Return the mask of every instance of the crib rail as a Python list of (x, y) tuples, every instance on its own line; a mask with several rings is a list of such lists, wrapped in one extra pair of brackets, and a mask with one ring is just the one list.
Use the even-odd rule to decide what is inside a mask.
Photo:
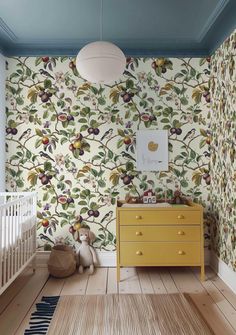
[(34, 258), (36, 251), (36, 209), (37, 197), (36, 193), (31, 193), (27, 192), (23, 193), (1, 193), (0, 191), (0, 295), (18, 275)]

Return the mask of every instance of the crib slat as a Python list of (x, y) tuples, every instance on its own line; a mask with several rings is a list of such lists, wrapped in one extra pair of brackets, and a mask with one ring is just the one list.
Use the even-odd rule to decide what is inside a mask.
[(17, 239), (17, 263), (16, 261), (17, 265), (17, 269), (16, 271), (17, 273), (20, 268), (20, 255), (19, 240), (19, 227), (20, 221), (19, 217), (20, 209), (20, 205), (18, 201), (17, 206), (17, 217), (16, 221), (17, 227), (16, 229), (18, 238)]
[(7, 217), (7, 227), (6, 227), (8, 235), (7, 240), (7, 261), (7, 281), (9, 281), (10, 277), (10, 258), (11, 242), (11, 223), (12, 211), (12, 207), (10, 204), (9, 209), (9, 211)]
[(3, 242), (2, 244), (3, 240), (3, 211), (0, 207), (0, 215), (2, 227), (0, 227), (0, 289), (3, 285)]
[(0, 234), (0, 295), (4, 290), (16, 277), (27, 264), (32, 260), (32, 257), (36, 252), (36, 193), (18, 193), (10, 192), (12, 193), (5, 192), (7, 193), (0, 192), (0, 215), (1, 219)]
[(6, 274), (7, 270), (6, 263), (6, 251), (7, 235), (7, 211), (5, 207), (3, 219), (4, 230), (4, 234), (3, 251), (3, 258), (4, 256), (3, 261), (3, 285), (5, 285), (6, 281)]

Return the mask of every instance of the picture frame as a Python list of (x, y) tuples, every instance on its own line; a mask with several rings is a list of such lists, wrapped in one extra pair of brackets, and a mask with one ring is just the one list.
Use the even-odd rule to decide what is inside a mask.
[(137, 130), (136, 136), (137, 164), (137, 171), (168, 171), (168, 130)]

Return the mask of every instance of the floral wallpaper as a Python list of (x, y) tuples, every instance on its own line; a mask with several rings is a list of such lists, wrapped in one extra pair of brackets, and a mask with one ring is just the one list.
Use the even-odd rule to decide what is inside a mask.
[(213, 248), (217, 255), (228, 265), (236, 271), (236, 149), (235, 145), (236, 141), (236, 69), (235, 65), (236, 59), (236, 29), (233, 34), (228, 38), (225, 41), (212, 57), (211, 65), (212, 71), (211, 89), (212, 99), (211, 126), (212, 133), (211, 154), (211, 175), (212, 179), (211, 194), (212, 209), (214, 215), (214, 219), (212, 227), (212, 240)]
[[(69, 57), (46, 57), (31, 57), (8, 58), (7, 95), (7, 159), (6, 163), (7, 177), (7, 190), (12, 191), (38, 190), (38, 247), (46, 247), (54, 244), (56, 239), (63, 237), (69, 243), (74, 244), (78, 237), (78, 230), (81, 224), (89, 226), (97, 235), (96, 247), (105, 250), (115, 250), (116, 241), (115, 232), (115, 209), (117, 197), (124, 198), (126, 194), (139, 195), (151, 187), (159, 197), (171, 198), (175, 189), (180, 189), (185, 194), (209, 207), (209, 189), (211, 181), (209, 170), (209, 150), (212, 134), (208, 126), (210, 102), (209, 80), (210, 72), (210, 59), (127, 58), (127, 67), (122, 78), (112, 85), (94, 85), (82, 79), (76, 69), (74, 59)], [(136, 129), (166, 129), (169, 133), (169, 172), (145, 172), (136, 171)], [(209, 238), (207, 230), (205, 238)]]

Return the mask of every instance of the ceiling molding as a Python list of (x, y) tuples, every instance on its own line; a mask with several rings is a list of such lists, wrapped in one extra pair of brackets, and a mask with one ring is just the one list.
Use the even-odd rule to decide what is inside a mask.
[[(168, 51), (164, 49), (152, 50), (135, 49), (127, 48), (122, 49), (122, 50), (126, 56), (135, 57), (145, 57), (149, 58), (162, 57), (170, 57), (177, 58), (175, 57), (190, 58), (195, 58), (193, 57), (199, 58), (206, 57), (210, 54), (208, 49), (199, 49), (195, 50), (189, 49), (180, 49), (182, 50), (177, 49)], [(61, 49), (57, 48), (47, 49), (40, 49), (30, 48), (22, 50), (21, 48), (17, 49), (13, 48), (12, 50), (8, 49), (5, 55), (9, 57), (17, 56), (21, 56), (25, 57), (30, 56), (36, 57), (43, 56), (62, 56), (75, 57), (78, 52), (73, 48), (66, 48)]]
[[(29, 40), (23, 39), (17, 39), (17, 41), (15, 41), (14, 45), (26, 46), (28, 45), (33, 47), (34, 46), (36, 47), (40, 45), (44, 45), (48, 46), (61, 44), (59, 45), (71, 45), (74, 47), (78, 46), (77, 45), (81, 46), (92, 42), (100, 40), (96, 38), (90, 39), (79, 39), (73, 38), (75, 39), (68, 38), (64, 39), (60, 38), (58, 39), (54, 38), (52, 39), (36, 39), (32, 40), (28, 39)], [(152, 39), (144, 38), (121, 39), (112, 39), (113, 43), (147, 43), (145, 44), (152, 43), (179, 43), (179, 41), (186, 43), (195, 43), (197, 40), (186, 35), (187, 36), (178, 36), (178, 38), (174, 37), (168, 37), (167, 33), (162, 35), (161, 37), (159, 34), (158, 38), (150, 38)], [(111, 41), (111, 39), (106, 39), (104, 35), (104, 41)]]
[(197, 42), (199, 42), (199, 43), (204, 39), (208, 32), (211, 28), (217, 19), (224, 9), (227, 4), (228, 4), (230, 0), (221, 0), (217, 5), (212, 13), (208, 18), (208, 19), (202, 29), (200, 33), (197, 38)]
[[(113, 29), (104, 31), (104, 39), (117, 44), (127, 55), (141, 57), (153, 57), (157, 56), (178, 57), (194, 57), (209, 56), (223, 41), (232, 32), (232, 28), (236, 26), (236, 0), (202, 0), (197, 3), (193, 0), (187, 0), (189, 5), (184, 14), (183, 7), (176, 4), (176, 0), (172, 0), (174, 7), (174, 12), (173, 24), (168, 22), (167, 28), (160, 30), (154, 30), (156, 20), (155, 16), (152, 16), (152, 26), (148, 24), (150, 20), (149, 16), (145, 15), (141, 10), (146, 4), (161, 3), (163, 0), (146, 0), (145, 4), (140, 0), (133, 0), (132, 4), (137, 1), (137, 16), (142, 18), (145, 24), (144, 28), (140, 27), (139, 33), (132, 26), (132, 19), (126, 13), (123, 30), (116, 30), (112, 20), (108, 21), (112, 25)], [(62, 28), (64, 33), (60, 35), (56, 21), (51, 23), (51, 17), (47, 15), (47, 24), (43, 25), (44, 18), (39, 15), (35, 15), (33, 22), (29, 23), (26, 19), (33, 7), (31, 6), (28, 12), (23, 10), (20, 15), (14, 18), (11, 14), (11, 9), (14, 2), (17, 9), (18, 4), (17, 0), (12, 0), (12, 3), (5, 7), (0, 2), (1, 15), (5, 18), (0, 17), (0, 50), (7, 56), (17, 56), (68, 55), (75, 56), (83, 46), (98, 39), (92, 32), (93, 22), (87, 24), (88, 33), (85, 32), (77, 34), (75, 29), (71, 34), (71, 25), (69, 24), (72, 13), (68, 12), (66, 18), (65, 22), (67, 29)], [(197, 9), (196, 23), (192, 24), (192, 20), (183, 21), (183, 17), (193, 8)], [(79, 9), (82, 2), (87, 10), (91, 10), (86, 0), (75, 0)], [(120, 10), (118, 19), (122, 19), (123, 14)], [(55, 16), (57, 9), (56, 0), (52, 0), (55, 4)], [(93, 8), (93, 17), (96, 18), (98, 14), (95, 13)], [(63, 15), (64, 12), (60, 12), (60, 6), (58, 6), (59, 14)], [(61, 5), (66, 4), (66, 0), (62, 0)], [(76, 24), (74, 28), (79, 29), (80, 25)], [(191, 17), (194, 17), (194, 12), (191, 10)], [(175, 29), (177, 22), (180, 29)], [(116, 0), (108, 0), (112, 2), (116, 3)], [(46, 33), (50, 28), (50, 34)], [(203, 12), (206, 6), (206, 13)], [(90, 0), (89, 5), (94, 0)], [(128, 10), (133, 10), (131, 6)], [(150, 14), (150, 9), (146, 12)], [(204, 18), (200, 16), (204, 13)], [(137, 20), (133, 23), (137, 24)], [(140, 36), (143, 38), (135, 38)], [(78, 36), (82, 38), (75, 38)], [(17, 35), (13, 32), (16, 31)]]
[(3, 32), (12, 42), (16, 42), (18, 39), (14, 32), (11, 29), (1, 17), (0, 18), (0, 28)]

